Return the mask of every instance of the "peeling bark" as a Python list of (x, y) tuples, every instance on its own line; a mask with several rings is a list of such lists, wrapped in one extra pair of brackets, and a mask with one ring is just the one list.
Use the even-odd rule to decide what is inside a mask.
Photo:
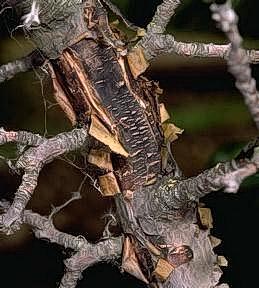
[[(210, 235), (211, 221), (211, 213), (202, 214), (198, 202), (200, 198), (210, 192), (225, 188), (226, 192), (237, 192), (240, 184), (247, 177), (257, 172), (259, 166), (258, 141), (253, 142), (233, 161), (219, 164), (195, 177), (186, 179), (178, 167), (171, 152), (171, 144), (182, 131), (169, 122), (168, 113), (158, 99), (161, 90), (158, 85), (141, 75), (148, 66), (148, 61), (161, 53), (173, 52), (184, 55), (229, 58), (232, 62), (239, 48), (239, 41), (236, 47), (200, 44), (175, 42), (173, 36), (164, 34), (167, 24), (181, 1), (175, 0), (163, 0), (145, 34), (132, 49), (113, 31), (108, 22), (106, 7), (113, 10), (119, 17), (124, 18), (121, 14), (108, 0), (66, 1), (41, 0), (39, 12), (35, 1), (10, 1), (25, 17), (22, 25), (43, 56), (53, 83), (55, 98), (73, 125), (79, 127), (49, 139), (27, 132), (13, 132), (0, 131), (0, 143), (13, 142), (30, 147), (22, 153), (15, 166), (24, 171), (23, 180), (11, 205), (1, 202), (4, 213), (0, 216), (1, 230), (8, 235), (18, 229), (23, 222), (31, 225), (36, 237), (48, 239), (63, 246), (72, 248), (76, 253), (65, 261), (66, 270), (59, 287), (75, 287), (83, 270), (100, 261), (120, 261), (115, 263), (152, 287), (197, 288), (228, 287), (218, 284), (222, 273), (218, 264), (225, 264), (224, 258), (218, 258), (213, 249), (217, 241)], [(92, 169), (93, 180), (99, 183), (98, 189), (103, 196), (113, 196), (117, 215), (112, 215), (113, 219), (121, 228), (123, 234), (114, 238), (110, 236), (109, 227), (105, 227), (106, 239), (92, 245), (81, 237), (75, 237), (57, 230), (51, 220), (53, 214), (48, 218), (27, 210), (26, 206), (37, 184), (38, 175), (43, 165), (64, 153), (83, 148)], [(10, 78), (15, 74), (30, 69), (33, 62), (30, 57), (0, 67), (0, 82)], [(247, 86), (244, 79), (251, 84), (246, 62), (245, 67), (240, 73), (234, 73), (242, 93)], [(34, 18), (38, 27), (33, 29), (32, 9), (36, 10)], [(256, 92), (252, 89), (246, 96), (249, 102)], [(139, 30), (125, 19), (124, 23), (134, 30)], [(242, 63), (238, 63), (233, 70), (239, 69)], [(257, 111), (252, 114), (257, 122)], [(72, 199), (60, 207), (65, 207)]]

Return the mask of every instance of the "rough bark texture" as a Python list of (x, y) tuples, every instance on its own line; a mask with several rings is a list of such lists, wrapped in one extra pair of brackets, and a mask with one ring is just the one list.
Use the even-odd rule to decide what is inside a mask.
[[(172, 36), (163, 34), (168, 23), (181, 1), (165, 0), (159, 7), (143, 38), (131, 49), (123, 41), (117, 31), (113, 31), (108, 22), (106, 7), (110, 7), (118, 16), (123, 17), (108, 1), (91, 0), (83, 1), (57, 1), (45, 0), (36, 5), (34, 1), (13, 1), (12, 3), (24, 17), (23, 26), (40, 51), (41, 61), (37, 59), (37, 64), (27, 59), (0, 67), (0, 80), (10, 79), (15, 73), (27, 70), (45, 61), (52, 79), (55, 98), (73, 125), (78, 128), (49, 139), (26, 132), (14, 132), (0, 131), (0, 144), (11, 142), (30, 146), (17, 161), (15, 168), (23, 170), (24, 174), (22, 183), (16, 194), (13, 204), (1, 203), (4, 213), (0, 218), (2, 231), (9, 234), (18, 229), (21, 223), (27, 223), (32, 226), (36, 237), (44, 238), (75, 250), (75, 254), (65, 262), (66, 271), (59, 287), (76, 287), (76, 283), (84, 269), (100, 261), (112, 261), (120, 259), (116, 264), (152, 287), (197, 288), (225, 287), (218, 284), (222, 273), (218, 264), (218, 256), (212, 251), (215, 244), (210, 236), (211, 223), (209, 217), (203, 218), (202, 212), (209, 214), (207, 209), (198, 207), (199, 198), (211, 192), (224, 188), (226, 192), (236, 192), (243, 179), (256, 172), (259, 166), (258, 145), (257, 141), (248, 146), (238, 158), (228, 163), (222, 163), (190, 179), (185, 179), (174, 160), (170, 148), (171, 143), (181, 131), (168, 121), (168, 116), (157, 98), (161, 91), (156, 83), (148, 80), (141, 75), (148, 65), (148, 60), (162, 53), (192, 54), (192, 56), (224, 57), (228, 54), (230, 45), (216, 46), (192, 45), (190, 53), (183, 49), (191, 45), (175, 42)], [(113, 196), (117, 214), (112, 216), (122, 230), (122, 235), (116, 238), (109, 237), (95, 244), (90, 244), (84, 239), (60, 232), (54, 226), (50, 217), (46, 218), (25, 209), (28, 202), (37, 184), (39, 172), (44, 165), (59, 155), (80, 148), (87, 154), (91, 174), (101, 193), (105, 196)], [(138, 31), (134, 25), (124, 21), (129, 26)], [(234, 56), (230, 53), (231, 62)], [(31, 12), (36, 9), (36, 15)], [(34, 27), (35, 21), (38, 27)]]

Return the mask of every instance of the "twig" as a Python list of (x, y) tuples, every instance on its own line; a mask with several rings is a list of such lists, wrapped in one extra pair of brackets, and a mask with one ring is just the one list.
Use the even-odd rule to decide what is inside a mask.
[[(38, 177), (41, 170), (45, 164), (50, 162), (60, 155), (83, 147), (88, 145), (88, 134), (86, 128), (76, 129), (69, 132), (61, 133), (50, 139), (46, 139), (37, 146), (36, 147), (32, 147), (25, 151), (19, 158), (15, 165), (15, 168), (24, 171), (22, 182), (15, 194), (14, 201), (6, 213), (0, 217), (0, 223), (2, 227), (2, 230), (9, 234), (18, 229), (21, 222), (21, 216), (37, 185)], [(32, 133), (27, 133), (22, 140), (26, 142), (26, 135), (32, 138)], [(4, 133), (8, 136), (8, 131)], [(31, 143), (29, 138), (27, 142)], [(15, 132), (14, 136), (18, 134)]]
[(5, 131), (1, 126), (0, 131), (0, 145), (2, 145), (6, 143), (13, 142), (17, 143), (21, 145), (39, 146), (42, 143), (47, 140), (47, 139), (43, 137), (38, 134), (30, 133), (32, 132), (22, 131)]
[(162, 4), (160, 4), (157, 8), (156, 12), (152, 20), (147, 27), (147, 33), (145, 37), (150, 35), (148, 34), (160, 34), (164, 33), (167, 26), (170, 20), (175, 13), (176, 8), (180, 5), (182, 1), (180, 0), (163, 0)]
[[(25, 210), (22, 218), (22, 222), (28, 224), (32, 227), (32, 228), (36, 238), (48, 240), (53, 243), (56, 243), (66, 248), (72, 249), (77, 252), (70, 258), (65, 260), (66, 271), (61, 281), (60, 288), (72, 288), (76, 287), (77, 282), (80, 278), (82, 272), (88, 267), (101, 261), (113, 261), (121, 256), (124, 237), (120, 236), (121, 237), (107, 239), (101, 242), (94, 244), (89, 243), (83, 236), (74, 236), (60, 231), (56, 229), (52, 221), (49, 217), (42, 216), (29, 210)], [(7, 202), (0, 202), (0, 207), (5, 210), (10, 209), (10, 204)]]
[(72, 202), (76, 200), (82, 199), (81, 198), (80, 192), (72, 192), (72, 197), (67, 201), (61, 205), (56, 207), (52, 206), (52, 210), (50, 216), (49, 214), (49, 219), (52, 219), (55, 214), (56, 214), (67, 206)]
[(83, 236), (74, 236), (57, 230), (50, 219), (40, 215), (31, 211), (25, 210), (23, 220), (26, 223), (32, 226), (35, 236), (40, 239), (41, 238), (48, 239), (51, 243), (56, 243), (66, 248), (70, 248), (77, 251), (73, 256), (65, 261), (66, 271), (61, 281), (60, 288), (71, 288), (76, 287), (77, 282), (80, 278), (82, 272), (88, 267), (101, 261), (111, 261), (119, 258), (122, 252), (123, 237), (111, 238), (101, 242), (94, 244), (89, 243)]
[(167, 212), (173, 209), (181, 209), (189, 202), (198, 200), (202, 197), (212, 192), (223, 188), (225, 192), (232, 193), (236, 193), (244, 179), (256, 173), (259, 167), (259, 149), (258, 147), (259, 143), (258, 139), (251, 143), (250, 143), (236, 159), (225, 163), (220, 163), (213, 168), (207, 170), (195, 177), (192, 177), (185, 180), (180, 180), (180, 181), (171, 179), (167, 180), (158, 188), (154, 194), (155, 199), (154, 203), (159, 203), (159, 207)]
[(98, 185), (98, 180), (93, 177), (85, 171), (86, 164), (85, 162), (85, 167), (81, 167), (77, 165), (71, 160), (66, 157), (59, 157), (59, 159), (67, 163), (78, 170), (90, 180), (92, 185), (93, 185), (94, 188), (102, 194), (101, 188), (99, 184)]
[(3, 7), (0, 11), (0, 15), (4, 13), (6, 10), (11, 9), (13, 8), (10, 6), (6, 6), (8, 7)]
[[(146, 59), (149, 61), (161, 55), (169, 54), (174, 53), (181, 56), (189, 57), (212, 58), (217, 58), (229, 59), (229, 56), (231, 48), (231, 44), (216, 44), (212, 43), (184, 42), (177, 41), (172, 35), (166, 34), (150, 34), (150, 37), (146, 37), (140, 40), (137, 45), (141, 47)], [(255, 64), (259, 63), (259, 50), (252, 49), (250, 50), (244, 50), (247, 56), (250, 63)]]
[(28, 55), (22, 58), (6, 64), (1, 66), (0, 67), (0, 83), (10, 79), (14, 77), (16, 74), (29, 71), (40, 66), (44, 63), (45, 59), (43, 57), (37, 50), (34, 51)]
[(111, 238), (103, 241), (96, 244), (92, 244), (88, 243), (84, 245), (84, 247), (70, 258), (64, 261), (66, 267), (66, 271), (61, 281), (59, 288), (75, 288), (77, 283), (78, 279), (80, 279), (81, 274), (86, 268), (95, 264), (101, 261), (113, 261), (120, 257), (122, 252), (123, 237), (119, 237), (115, 238)]
[(141, 40), (137, 43), (136, 47), (142, 47), (145, 58), (149, 61), (154, 58), (168, 49), (168, 45), (170, 45), (171, 39), (175, 39), (170, 35), (164, 35), (165, 30), (171, 18), (174, 14), (177, 7), (181, 4), (181, 0), (164, 0), (157, 8), (156, 12), (151, 22), (148, 24), (146, 33)]
[(234, 11), (231, 7), (231, 3), (229, 1), (225, 4), (221, 5), (211, 4), (211, 9), (213, 13), (212, 18), (217, 21), (218, 25), (224, 33), (225, 33), (231, 44), (231, 48), (229, 54), (228, 62), (229, 70), (232, 73), (236, 80), (236, 86), (242, 94), (255, 123), (259, 130), (259, 96), (258, 92), (256, 88), (256, 81), (252, 78), (251, 74), (251, 70), (249, 64), (249, 59), (244, 51), (241, 46), (242, 42), (242, 39), (239, 33), (237, 25), (238, 21), (238, 18)]
[[(229, 59), (230, 52), (231, 48), (231, 43), (227, 44), (202, 43), (194, 42), (185, 42), (177, 41), (173, 35), (168, 34), (164, 34), (167, 25), (171, 18), (174, 14), (176, 9), (182, 2), (177, 0), (178, 1), (171, 0), (167, 1), (165, 0), (162, 4), (158, 6), (156, 13), (152, 21), (147, 27), (147, 32), (141, 40), (137, 43), (136, 47), (140, 47), (147, 61), (150, 61), (155, 58), (161, 55), (174, 53), (181, 56), (194, 57), (206, 57), (210, 58), (213, 57), (217, 57), (225, 59)], [(259, 50), (246, 50), (245, 52), (247, 56), (249, 62), (255, 64), (259, 63)]]
[(21, 20), (23, 21), (23, 25), (26, 29), (30, 29), (35, 25), (39, 25), (40, 23), (39, 17), (40, 7), (36, 0), (33, 0), (32, 3), (30, 12), (22, 16)]
[[(70, 248), (76, 251), (79, 251), (87, 241), (83, 236), (75, 236), (62, 232), (58, 231), (55, 227), (52, 221), (53, 220), (46, 216), (41, 216), (41, 215), (30, 210), (24, 210), (24, 212), (21, 219), (23, 223), (31, 226), (36, 237), (40, 239), (44, 239), (48, 240), (53, 243), (57, 243), (65, 248)], [(0, 200), (0, 209), (6, 212), (10, 209), (10, 203), (4, 200)]]
[(56, 214), (72, 202), (76, 200), (78, 200), (82, 198), (81, 195), (81, 191), (85, 182), (87, 178), (87, 176), (86, 175), (80, 184), (78, 190), (76, 192), (72, 192), (72, 197), (67, 201), (63, 204), (59, 206), (55, 207), (54, 206), (50, 215), (49, 214), (49, 219), (52, 219), (55, 214)]

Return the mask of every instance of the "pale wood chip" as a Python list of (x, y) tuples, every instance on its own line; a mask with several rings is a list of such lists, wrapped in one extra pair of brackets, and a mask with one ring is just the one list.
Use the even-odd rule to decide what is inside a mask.
[(145, 72), (149, 65), (148, 61), (145, 58), (143, 50), (141, 47), (134, 47), (127, 55), (128, 63), (133, 76), (135, 79), (140, 75)]
[(157, 263), (157, 265), (154, 272), (153, 272), (160, 280), (165, 281), (169, 276), (174, 269), (174, 265), (173, 267), (169, 262), (164, 259), (160, 258)]
[(99, 177), (99, 184), (101, 188), (102, 195), (105, 196), (113, 196), (116, 194), (120, 193), (120, 189), (116, 178), (113, 172), (110, 172), (104, 175), (100, 176)]
[(121, 268), (138, 279), (144, 282), (144, 283), (149, 284), (149, 282), (144, 275), (139, 265), (134, 248), (129, 238), (130, 237), (127, 237), (124, 242), (122, 264)]
[(226, 267), (228, 266), (228, 262), (226, 258), (223, 256), (217, 256), (217, 262), (219, 266)]
[(98, 118), (97, 116), (93, 115), (91, 115), (91, 122), (89, 130), (89, 134), (95, 138), (109, 147), (112, 151), (125, 157), (128, 157), (129, 155), (128, 153), (120, 142), (117, 138), (116, 135), (112, 134), (102, 123)]
[(109, 152), (95, 149), (91, 149), (88, 155), (88, 162), (100, 168), (108, 171), (112, 171), (113, 169), (112, 163), (111, 161), (111, 157)]
[(211, 228), (213, 228), (213, 220), (211, 212), (212, 211), (208, 208), (206, 208), (198, 207), (198, 211), (201, 223), (203, 226), (210, 229)]
[(163, 123), (170, 119), (170, 116), (168, 112), (165, 107), (164, 103), (160, 103), (159, 108), (160, 106), (160, 113), (161, 123)]

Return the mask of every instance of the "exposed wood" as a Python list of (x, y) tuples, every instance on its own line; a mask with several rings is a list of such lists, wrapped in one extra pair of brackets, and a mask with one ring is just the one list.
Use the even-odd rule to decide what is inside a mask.
[(150, 282), (146, 279), (146, 278), (141, 270), (138, 259), (137, 259), (135, 250), (131, 242), (129, 237), (126, 237), (123, 247), (123, 252), (122, 263), (121, 268), (130, 274), (134, 276), (138, 279), (142, 281), (147, 284)]
[(109, 152), (101, 150), (102, 149), (96, 150), (98, 149), (91, 149), (89, 153), (87, 158), (88, 162), (104, 170), (108, 171), (112, 171), (113, 169), (111, 160), (111, 156)]
[[(172, 35), (164, 34), (166, 26), (181, 0), (163, 0), (159, 6), (152, 21), (147, 28), (147, 32), (131, 25), (116, 7), (107, 0), (65, 1), (42, 0), (39, 15), (33, 15), (41, 25), (32, 30), (30, 19), (26, 19), (31, 40), (48, 61), (49, 72), (52, 79), (55, 98), (73, 125), (81, 127), (49, 139), (26, 133), (0, 131), (0, 144), (11, 142), (33, 146), (28, 148), (17, 161), (16, 168), (24, 171), (22, 183), (15, 195), (14, 203), (5, 209), (5, 214), (0, 216), (0, 223), (7, 234), (20, 227), (25, 207), (36, 187), (40, 169), (47, 163), (61, 154), (84, 147), (94, 181), (98, 181), (103, 196), (113, 196), (117, 215), (110, 214), (112, 221), (118, 223), (123, 235), (113, 241), (109, 239), (90, 245), (86, 241), (53, 229), (47, 230), (42, 229), (42, 221), (50, 226), (48, 220), (29, 212), (29, 223), (34, 227), (35, 235), (40, 238), (44, 236), (66, 247), (74, 247), (77, 252), (65, 262), (67, 270), (61, 282), (60, 288), (74, 287), (83, 270), (97, 262), (122, 257), (121, 268), (143, 281), (151, 287), (164, 285), (169, 288), (191, 287), (196, 288), (206, 288), (217, 287), (222, 273), (218, 265), (227, 266), (227, 260), (222, 256), (217, 256), (212, 249), (220, 244), (220, 240), (210, 235), (210, 230), (213, 226), (211, 211), (207, 208), (198, 205), (199, 198), (210, 192), (223, 188), (229, 192), (236, 192), (243, 179), (259, 170), (258, 149), (259, 141), (255, 141), (243, 154), (230, 162), (222, 163), (192, 178), (185, 178), (178, 167), (171, 152), (171, 144), (184, 131), (168, 121), (170, 117), (163, 104), (159, 104), (159, 96), (162, 92), (158, 84), (145, 78), (142, 74), (149, 65), (147, 59), (152, 59), (156, 55), (171, 50), (167, 46), (172, 44), (187, 47), (184, 43), (177, 43)], [(128, 45), (119, 30), (112, 28), (108, 21), (107, 6), (137, 33), (135, 39), (142, 38), (134, 47)], [(34, 1), (17, 1), (26, 18), (31, 14), (30, 9), (36, 5)], [(2, 67), (3, 80), (13, 75), (17, 68), (13, 63)], [(206, 51), (209, 46), (189, 44), (187, 49), (203, 47)], [(245, 79), (255, 88), (255, 82), (251, 82), (247, 72)], [(121, 256), (122, 239), (125, 239), (123, 253)], [(244, 75), (237, 73), (242, 81)], [(10, 71), (5, 74), (7, 66)], [(94, 259), (88, 256), (95, 254)]]
[(142, 48), (138, 47), (136, 47), (129, 52), (127, 56), (129, 65), (131, 72), (135, 79), (140, 75), (144, 73), (147, 68), (149, 67), (149, 63), (148, 62), (145, 58)]
[(160, 258), (157, 263), (157, 265), (155, 269), (154, 273), (157, 277), (163, 281), (165, 281), (167, 279), (174, 269), (174, 266), (169, 263), (169, 262), (164, 259)]
[(202, 225), (207, 228), (213, 228), (213, 220), (212, 216), (211, 211), (209, 208), (205, 208), (199, 207), (198, 210), (200, 220)]
[(120, 142), (115, 135), (112, 134), (96, 116), (92, 115), (91, 118), (91, 122), (89, 130), (89, 134), (101, 142), (109, 147), (112, 151), (125, 157), (128, 157), (129, 155), (128, 153)]
[(121, 192), (116, 178), (113, 172), (110, 172), (104, 175), (100, 176), (99, 177), (99, 182), (103, 196), (113, 196)]

